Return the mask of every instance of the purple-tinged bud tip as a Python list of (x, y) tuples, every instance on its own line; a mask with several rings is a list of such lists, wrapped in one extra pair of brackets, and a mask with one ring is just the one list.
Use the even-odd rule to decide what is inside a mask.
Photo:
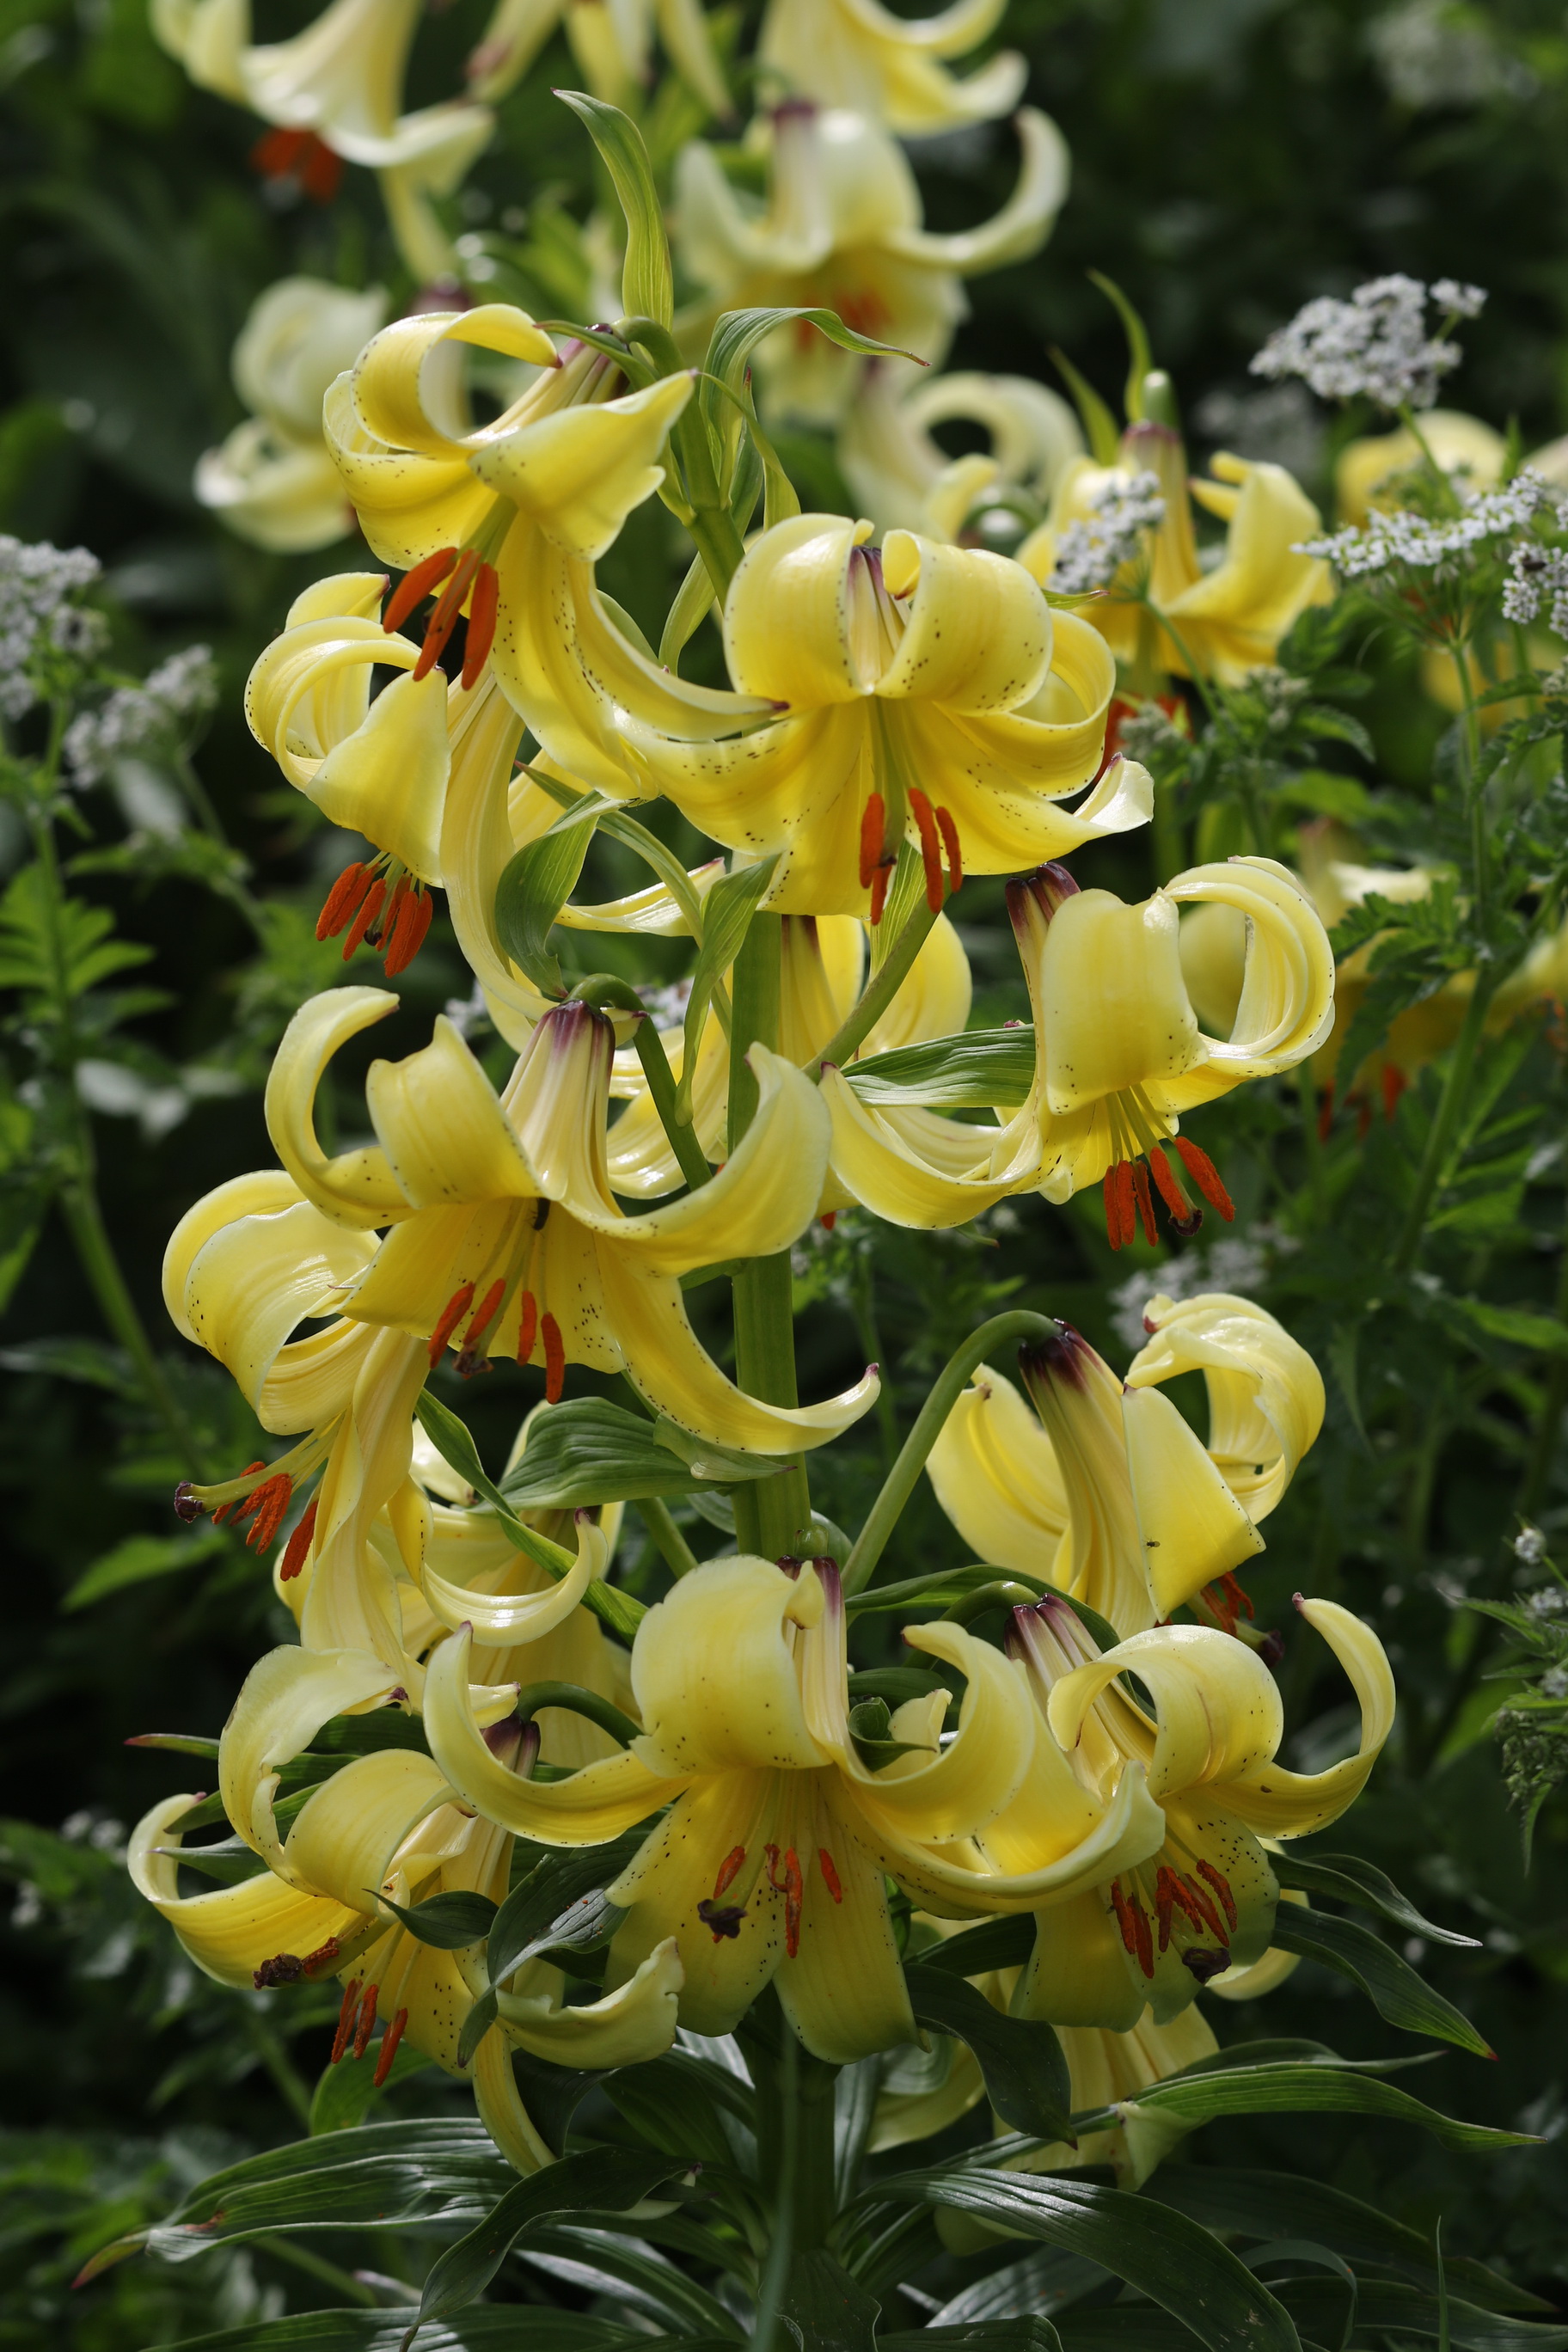
[(204, 1507), (195, 1495), (192, 1482), (183, 1481), (176, 1487), (174, 1499), (174, 1515), (182, 1523), (190, 1524), (202, 1516)]

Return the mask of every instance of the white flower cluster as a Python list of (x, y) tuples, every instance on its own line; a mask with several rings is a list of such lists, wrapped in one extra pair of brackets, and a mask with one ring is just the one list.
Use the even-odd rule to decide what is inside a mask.
[(1514, 547), (1510, 559), (1511, 575), (1504, 586), (1501, 602), (1504, 614), (1509, 621), (1525, 625), (1537, 618), (1543, 606), (1550, 603), (1549, 625), (1558, 635), (1568, 636), (1568, 550), (1549, 549), (1530, 539)]
[(1522, 62), (1506, 54), (1491, 30), (1470, 11), (1447, 0), (1407, 0), (1374, 19), (1367, 29), (1367, 41), (1384, 81), (1397, 102), (1415, 110), (1440, 107), (1476, 107), (1497, 96), (1529, 97), (1537, 86), (1535, 77)]
[(16, 720), (39, 698), (37, 674), (39, 656), (48, 652), (87, 659), (100, 649), (105, 634), (100, 615), (77, 608), (69, 600), (98, 579), (101, 566), (86, 549), (61, 551), (47, 543), (26, 544), (9, 535), (0, 535), (0, 716)]
[(1300, 377), (1321, 398), (1346, 400), (1363, 394), (1388, 410), (1429, 408), (1436, 400), (1439, 380), (1459, 362), (1458, 345), (1426, 332), (1426, 304), (1429, 298), (1447, 320), (1476, 317), (1487, 299), (1484, 289), (1443, 278), (1428, 289), (1423, 282), (1397, 273), (1363, 284), (1347, 301), (1323, 296), (1308, 303), (1287, 326), (1276, 331), (1251, 362), (1251, 373), (1273, 379)]
[(1127, 477), (1116, 476), (1093, 496), (1089, 515), (1068, 524), (1058, 540), (1055, 566), (1047, 585), (1054, 593), (1083, 595), (1108, 584), (1119, 569), (1137, 554), (1144, 532), (1158, 526), (1165, 514), (1165, 503), (1153, 473), (1142, 472)]
[(119, 688), (98, 711), (81, 713), (66, 730), (64, 757), (76, 784), (83, 787), (97, 782), (115, 761), (170, 739), (214, 705), (217, 689), (216, 669), (209, 647), (196, 645), (169, 657), (138, 687)]
[(1373, 511), (1365, 529), (1351, 527), (1321, 538), (1296, 544), (1294, 551), (1328, 559), (1346, 580), (1372, 576), (1397, 568), (1429, 572), (1439, 577), (1452, 576), (1472, 552), (1487, 541), (1509, 538), (1528, 530), (1537, 512), (1548, 507), (1561, 524), (1568, 514), (1568, 500), (1540, 476), (1525, 468), (1505, 488), (1468, 498), (1459, 516), (1436, 519), (1407, 511)]

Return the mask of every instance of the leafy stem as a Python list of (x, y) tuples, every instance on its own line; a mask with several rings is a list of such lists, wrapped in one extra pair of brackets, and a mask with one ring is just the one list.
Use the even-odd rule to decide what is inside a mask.
[(1419, 1256), (1430, 1207), (1450, 1152), (1466, 1102), (1487, 1015), (1499, 981), (1491, 965), (1482, 964), (1477, 970), (1474, 986), (1458, 1040), (1455, 1044), (1436, 1116), (1426, 1140), (1415, 1185), (1391, 1262), (1398, 1272), (1409, 1272)]

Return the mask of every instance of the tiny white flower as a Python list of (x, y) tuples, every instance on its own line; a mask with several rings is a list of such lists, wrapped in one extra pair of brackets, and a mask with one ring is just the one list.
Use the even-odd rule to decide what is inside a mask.
[[(1363, 284), (1347, 301), (1322, 296), (1308, 303), (1287, 326), (1276, 331), (1250, 363), (1253, 373), (1274, 379), (1299, 377), (1322, 398), (1346, 400), (1364, 394), (1389, 410), (1432, 407), (1441, 378), (1457, 366), (1462, 355), (1457, 343), (1426, 334), (1427, 288), (1423, 282), (1397, 273)], [(1475, 317), (1487, 298), (1483, 289), (1442, 278), (1431, 290), (1431, 298), (1448, 317)]]
[(1115, 476), (1094, 494), (1088, 516), (1067, 524), (1058, 539), (1055, 565), (1048, 585), (1055, 593), (1083, 595), (1108, 584), (1118, 571), (1138, 554), (1145, 532), (1159, 526), (1165, 514), (1165, 503), (1153, 473), (1142, 472), (1129, 477)]

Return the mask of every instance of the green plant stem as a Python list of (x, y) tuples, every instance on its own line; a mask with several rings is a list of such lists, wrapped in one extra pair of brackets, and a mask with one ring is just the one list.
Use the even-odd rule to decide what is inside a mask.
[(912, 967), (934, 925), (937, 912), (922, 898), (907, 919), (896, 941), (838, 1030), (809, 1065), (811, 1076), (817, 1076), (824, 1066), (838, 1066), (850, 1059), (891, 1003)]
[[(699, 400), (693, 397), (670, 430), (670, 445), (679, 465), (686, 499), (691, 510), (686, 526), (696, 542), (721, 605), (744, 552), (744, 543), (720, 484), (707, 423)], [(635, 317), (619, 322), (628, 342), (640, 344), (650, 356), (661, 378), (681, 372), (684, 363), (670, 331), (653, 320)]]
[(1486, 968), (1479, 970), (1458, 1038), (1455, 1045), (1436, 1117), (1428, 1136), (1413, 1195), (1391, 1262), (1397, 1272), (1408, 1272), (1417, 1261), (1425, 1234), (1426, 1221), (1461, 1118), (1488, 1012), (1497, 983)]
[[(758, 2327), (753, 2345), (773, 2342), (777, 2305), (791, 2260), (826, 2243), (836, 2217), (834, 2141), (835, 2087), (838, 2070), (804, 2051), (770, 1988), (742, 2029), (742, 2039), (756, 2085), (758, 2184), (773, 2210), (775, 2238), (759, 2295)], [(777, 2276), (783, 2247), (783, 2277)]]
[(522, 1687), (518, 1696), (517, 1713), (524, 1725), (545, 1708), (556, 1708), (574, 1714), (602, 1728), (624, 1748), (639, 1736), (639, 1726), (605, 1698), (577, 1685), (557, 1681), (545, 1681)]
[[(1568, 1354), (1557, 1354), (1552, 1360), (1532, 1443), (1515, 1508), (1523, 1520), (1533, 1522), (1548, 1496), (1555, 1465), (1564, 1410), (1568, 1408)], [(1553, 1311), (1559, 1322), (1568, 1326), (1568, 1234), (1565, 1231)]]
[(633, 1038), (659, 1120), (687, 1183), (694, 1191), (709, 1182), (712, 1172), (692, 1124), (682, 1123), (677, 1113), (677, 1087), (664, 1047), (650, 1014), (639, 1023)]
[(1048, 1317), (1026, 1310), (1013, 1310), (988, 1320), (954, 1352), (934, 1383), (845, 1564), (843, 1584), (846, 1595), (854, 1595), (867, 1585), (925, 1465), (926, 1460), (961, 1391), (974, 1370), (994, 1349), (1030, 1339), (1051, 1339), (1059, 1336), (1061, 1326)]
[(664, 1502), (655, 1496), (637, 1499), (635, 1507), (641, 1517), (649, 1536), (673, 1574), (678, 1578), (691, 1572), (700, 1565)]
[[(748, 1261), (732, 1282), (737, 1381), (748, 1393), (772, 1404), (793, 1408), (798, 1402), (794, 1343), (792, 1271), (788, 1251)], [(729, 1145), (731, 1155), (755, 1116), (759, 1088), (744, 1056), (754, 1042), (776, 1050), (779, 1034), (782, 977), (782, 918), (763, 911), (753, 917), (732, 971), (732, 1023), (729, 1082)], [(804, 1459), (797, 1454), (776, 1477), (737, 1491), (734, 1503), (738, 1549), (776, 1559), (794, 1552), (810, 1520), (810, 1500)]]

